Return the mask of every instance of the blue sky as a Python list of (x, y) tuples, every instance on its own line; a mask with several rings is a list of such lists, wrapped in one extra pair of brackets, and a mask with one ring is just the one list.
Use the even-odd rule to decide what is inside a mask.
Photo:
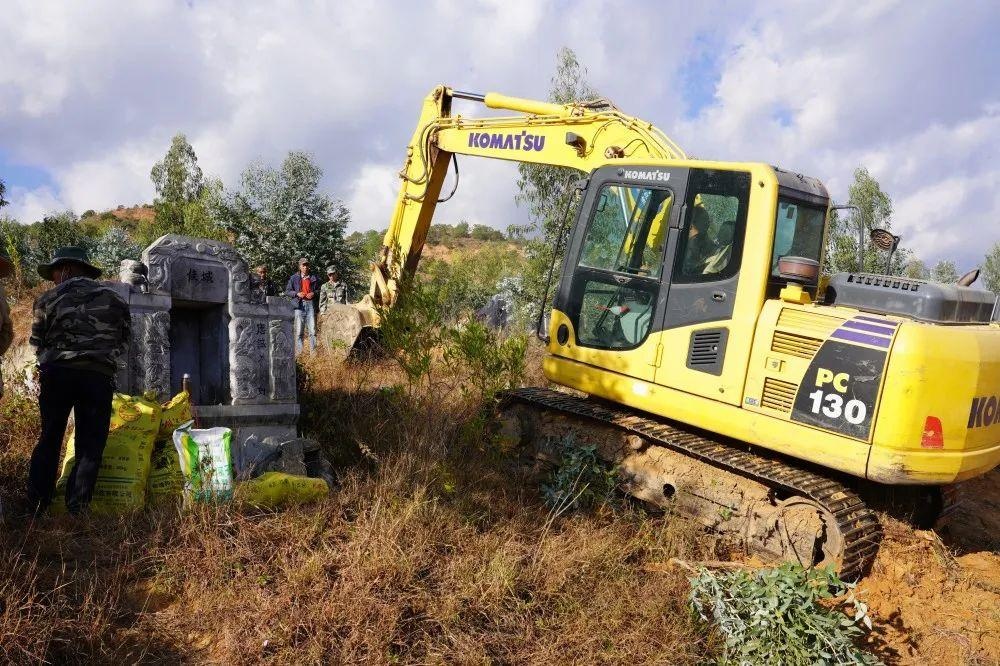
[[(178, 131), (188, 134), (205, 172), (232, 184), (250, 161), (277, 163), (289, 149), (311, 151), (326, 172), (325, 187), (351, 207), (355, 228), (383, 228), (395, 197), (396, 175), (423, 96), (436, 84), (529, 97), (545, 97), (559, 47), (572, 47), (588, 70), (588, 81), (625, 111), (654, 122), (694, 156), (768, 162), (817, 176), (842, 200), (857, 165), (867, 166), (894, 200), (893, 228), (928, 262), (950, 257), (963, 269), (978, 262), (986, 245), (1000, 238), (1000, 34), (1000, 4), (985, 1), (734, 3), (484, 0), (472, 2), (262, 3), (173, 1), (61, 3), (18, 0), (8, 4), (0, 31), (0, 177), (8, 184), (9, 214), (27, 223), (53, 210), (104, 209), (152, 200), (149, 170)], [(464, 160), (460, 193), (438, 211), (441, 221), (469, 220), (503, 228), (526, 217), (513, 203), (515, 172), (510, 164)]]
[(0, 151), (0, 174), (9, 186), (25, 189), (34, 189), (42, 187), (54, 187), (54, 183), (48, 170), (44, 167), (18, 163), (10, 159), (4, 152)]

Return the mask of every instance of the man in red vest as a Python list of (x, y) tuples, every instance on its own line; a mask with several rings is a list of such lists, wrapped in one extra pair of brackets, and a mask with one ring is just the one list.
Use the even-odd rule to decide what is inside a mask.
[(286, 286), (286, 295), (292, 297), (295, 305), (294, 314), (294, 335), (297, 354), (303, 350), (303, 342), (302, 338), (304, 330), (309, 336), (312, 351), (316, 350), (315, 310), (317, 299), (317, 286), (318, 282), (316, 276), (310, 274), (310, 265), (308, 259), (304, 257), (299, 260), (299, 271), (290, 277)]

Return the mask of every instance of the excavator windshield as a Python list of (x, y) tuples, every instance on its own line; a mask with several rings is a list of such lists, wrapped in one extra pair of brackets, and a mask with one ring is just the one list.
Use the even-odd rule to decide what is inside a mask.
[(673, 198), (671, 191), (621, 185), (608, 185), (603, 188), (599, 197), (597, 208), (590, 226), (580, 263), (585, 267), (656, 277), (660, 275), (668, 217)]

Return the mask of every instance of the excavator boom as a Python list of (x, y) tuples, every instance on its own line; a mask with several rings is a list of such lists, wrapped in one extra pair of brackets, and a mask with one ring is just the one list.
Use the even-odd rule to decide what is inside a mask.
[[(561, 105), (491, 93), (481, 94), (458, 91), (439, 85), (424, 99), (419, 120), (407, 149), (405, 162), (399, 174), (401, 184), (396, 203), (377, 258), (372, 262), (369, 292), (356, 304), (333, 307), (324, 318), (327, 335), (352, 349), (367, 337), (364, 332), (378, 326), (378, 309), (392, 306), (398, 298), (400, 287), (416, 270), (448, 171), (456, 154), (564, 167), (586, 172), (620, 158), (684, 159), (685, 154), (677, 144), (650, 123), (622, 113), (605, 101)], [(515, 116), (468, 118), (452, 113), (452, 102), (457, 99), (479, 102), (488, 108), (516, 112)]]

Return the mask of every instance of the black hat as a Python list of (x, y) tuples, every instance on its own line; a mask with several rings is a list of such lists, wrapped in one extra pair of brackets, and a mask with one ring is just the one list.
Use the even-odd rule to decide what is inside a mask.
[(94, 279), (98, 278), (102, 273), (101, 269), (91, 264), (87, 253), (85, 249), (77, 246), (67, 246), (56, 249), (50, 262), (46, 264), (40, 264), (37, 269), (40, 276), (47, 280), (52, 280), (52, 270), (58, 265), (71, 262), (81, 265), (84, 269), (87, 277)]
[(6, 277), (14, 273), (14, 265), (6, 251), (1, 245), (0, 247), (0, 278)]

